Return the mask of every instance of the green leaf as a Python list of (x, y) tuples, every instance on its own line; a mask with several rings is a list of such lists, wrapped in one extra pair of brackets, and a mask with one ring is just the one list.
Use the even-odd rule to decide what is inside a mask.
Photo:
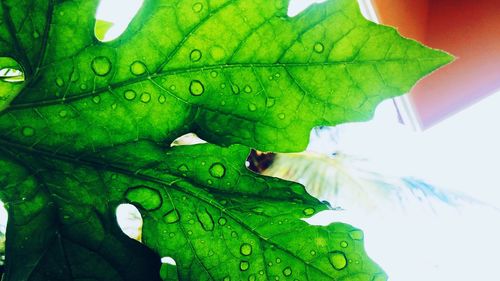
[[(339, 223), (324, 227), (310, 226), (301, 219), (330, 207), (308, 195), (301, 185), (253, 175), (243, 166), (249, 146), (262, 150), (299, 151), (305, 147), (312, 127), (368, 119), (380, 100), (406, 93), (418, 79), (452, 60), (449, 55), (400, 37), (395, 30), (369, 22), (360, 15), (355, 0), (333, 0), (313, 7), (295, 18), (286, 17), (287, 0), (213, 0), (197, 2), (189, 0), (147, 0), (124, 34), (113, 42), (101, 43), (94, 35), (97, 0), (4, 0), (1, 5), (0, 38), (0, 67), (6, 62), (23, 73), (25, 81), (0, 86), (0, 198), (6, 202), (9, 212), (7, 243), (6, 280), (159, 280), (159, 256), (171, 256), (176, 260), (179, 280), (267, 280), (279, 277), (307, 280), (385, 280), (385, 274), (365, 255), (359, 230)], [(125, 201), (139, 206), (144, 220), (143, 246), (125, 237), (118, 229), (114, 213), (117, 206)], [(211, 145), (171, 148), (169, 143), (187, 132), (194, 132), (209, 141), (228, 148)]]

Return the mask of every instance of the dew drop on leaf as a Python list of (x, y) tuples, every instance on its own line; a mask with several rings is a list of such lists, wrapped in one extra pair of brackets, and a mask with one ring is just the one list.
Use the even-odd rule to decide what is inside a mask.
[(92, 101), (96, 104), (100, 103), (101, 99), (100, 96), (94, 96), (92, 99)]
[(144, 63), (139, 61), (136, 61), (132, 63), (130, 67), (130, 70), (132, 74), (138, 76), (143, 75), (146, 71), (147, 70), (145, 65)]
[(164, 104), (166, 101), (166, 97), (164, 95), (160, 95), (158, 99), (158, 101), (160, 104)]
[(238, 237), (238, 234), (234, 231), (232, 231), (231, 236), (234, 238)]
[(216, 71), (212, 71), (210, 74), (212, 78), (216, 78), (218, 76), (218, 72)]
[(281, 259), (280, 258), (276, 258), (276, 262), (277, 264), (281, 263)]
[(226, 170), (224, 165), (220, 163), (213, 163), (209, 169), (209, 171), (210, 175), (215, 178), (223, 178), (225, 175)]
[(252, 92), (252, 88), (248, 85), (244, 87), (244, 92), (247, 93), (251, 93)]
[(136, 98), (136, 92), (132, 90), (128, 90), (124, 92), (124, 97), (125, 99), (130, 101)]
[(125, 197), (130, 203), (138, 205), (145, 210), (152, 211), (160, 208), (162, 204), (162, 199), (160, 193), (156, 190), (152, 188), (145, 186), (141, 185), (141, 186), (132, 187), (127, 190), (125, 194)]
[(198, 13), (201, 11), (202, 11), (203, 7), (203, 4), (199, 2), (198, 2), (194, 4), (192, 8), (193, 10), (193, 12)]
[(364, 233), (360, 230), (354, 230), (349, 233), (349, 236), (354, 240), (363, 240), (364, 238)]
[(31, 137), (35, 135), (35, 131), (32, 127), (26, 126), (27, 127), (23, 127), (21, 131), (23, 136), (27, 137)]
[(66, 117), (68, 112), (66, 110), (62, 110), (59, 112), (59, 116), (62, 118)]
[(194, 96), (201, 96), (204, 92), (205, 91), (204, 86), (199, 80), (193, 80), (190, 84), (189, 89), (190, 93)]
[(283, 271), (283, 275), (287, 277), (292, 275), (292, 269), (290, 267), (286, 267)]
[(315, 212), (316, 211), (312, 208), (307, 208), (303, 210), (304, 215), (309, 216), (313, 215)]
[(253, 112), (257, 110), (257, 106), (254, 104), (249, 104), (248, 109)]
[(249, 269), (250, 265), (251, 264), (247, 261), (241, 261), (240, 264), (240, 270), (243, 271), (247, 271)]
[(343, 248), (347, 248), (348, 247), (348, 243), (346, 241), (342, 241), (340, 244), (341, 247)]
[(34, 30), (33, 34), (32, 34), (34, 39), (38, 39), (40, 36), (39, 32), (35, 31)]
[(240, 93), (240, 89), (238, 85), (232, 84), (234, 85), (231, 85), (232, 92), (235, 94), (239, 94)]
[(99, 57), (94, 58), (91, 63), (91, 67), (94, 73), (98, 76), (106, 76), (111, 70), (111, 62), (108, 57), (101, 56), (97, 56)]
[(275, 104), (275, 99), (273, 98), (267, 98), (266, 101), (266, 106), (269, 108), (274, 106)]
[(281, 113), (278, 115), (279, 119), (283, 119), (282, 120), (286, 118), (284, 117), (286, 117), (284, 113)]
[(228, 276), (227, 276), (223, 278), (223, 281), (231, 281), (231, 278)]
[(64, 80), (62, 78), (58, 77), (56, 79), (56, 85), (59, 87), (63, 87), (64, 85)]
[(324, 50), (324, 46), (323, 44), (318, 42), (318, 44), (317, 42), (314, 46), (314, 51), (317, 53), (322, 53)]
[(219, 225), (223, 226), (227, 223), (227, 219), (223, 218), (225, 217), (220, 217), (218, 221)]
[(252, 211), (253, 212), (257, 214), (261, 214), (264, 213), (264, 209), (260, 207), (256, 207), (251, 209)]
[(163, 221), (169, 224), (175, 223), (179, 221), (180, 220), (180, 216), (179, 212), (175, 209), (172, 209), (163, 216)]
[(316, 255), (316, 251), (312, 250), (311, 249), (310, 253), (313, 257), (314, 256)]
[(206, 209), (204, 210), (198, 211), (196, 214), (198, 220), (200, 224), (205, 231), (213, 231), (214, 229), (214, 221), (212, 216)]
[(145, 92), (143, 93), (142, 93), (140, 98), (141, 102), (146, 103), (148, 103), (151, 99), (151, 95), (149, 93)]
[(189, 170), (188, 166), (184, 164), (183, 164), (179, 166), (178, 169), (180, 172), (188, 172)]
[(248, 277), (248, 281), (255, 281), (256, 279), (255, 275), (251, 274), (253, 275), (251, 275)]
[(195, 49), (191, 51), (190, 56), (191, 61), (196, 62), (200, 61), (202, 57), (202, 54), (200, 50), (196, 49)]
[(243, 243), (240, 248), (240, 253), (244, 256), (250, 256), (252, 253), (252, 247), (251, 245), (247, 243)]
[(337, 270), (341, 270), (347, 267), (347, 261), (346, 257), (344, 253), (339, 251), (333, 251), (335, 252), (331, 252), (328, 254), (328, 258), (331, 265)]

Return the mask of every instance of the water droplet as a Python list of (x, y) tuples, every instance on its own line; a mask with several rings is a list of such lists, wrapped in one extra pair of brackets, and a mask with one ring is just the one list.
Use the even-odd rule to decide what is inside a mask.
[(127, 190), (125, 194), (126, 199), (131, 203), (138, 205), (145, 210), (150, 211), (156, 210), (160, 208), (162, 204), (162, 199), (160, 193), (156, 190), (146, 186), (142, 185), (140, 186), (132, 187)]
[(125, 99), (130, 101), (136, 98), (136, 92), (132, 90), (128, 90), (124, 92), (124, 97)]
[(283, 275), (287, 277), (292, 275), (292, 269), (290, 267), (286, 267), (283, 271)]
[(266, 106), (269, 108), (274, 106), (275, 104), (275, 98), (267, 98), (266, 101)]
[(348, 247), (348, 243), (346, 241), (342, 241), (340, 244), (341, 247), (343, 248), (347, 248)]
[(171, 92), (172, 91), (176, 90), (176, 86), (175, 85), (171, 85), (170, 88)]
[(145, 92), (143, 93), (142, 93), (140, 98), (141, 102), (146, 103), (148, 103), (151, 99), (151, 95), (149, 93)]
[(281, 74), (280, 73), (276, 73), (275, 76), (276, 78), (280, 78)]
[(226, 102), (225, 101), (221, 101), (220, 105), (221, 104), (223, 106), (225, 106)]
[(132, 63), (130, 67), (130, 70), (133, 75), (139, 76), (144, 74), (145, 72), (146, 74), (147, 69), (144, 63), (140, 61), (136, 61)]
[(303, 210), (304, 215), (309, 216), (313, 215), (315, 212), (316, 211), (312, 208), (307, 208)]
[(240, 269), (241, 271), (245, 271), (249, 269), (250, 265), (251, 264), (247, 261), (241, 261), (240, 264)]
[(264, 213), (264, 209), (260, 207), (256, 207), (251, 209), (252, 211), (253, 212), (257, 214), (261, 214)]
[(160, 95), (158, 99), (158, 101), (160, 104), (164, 104), (166, 101), (166, 97), (164, 95)]
[(226, 84), (224, 83), (223, 82), (220, 86), (221, 89), (225, 89), (226, 88)]
[(231, 87), (232, 91), (234, 94), (238, 94), (240, 93), (240, 89), (238, 85), (232, 84)]
[(276, 258), (276, 262), (277, 264), (281, 263), (281, 259), (280, 258)]
[(211, 250), (209, 250), (208, 255), (209, 256), (213, 256), (215, 253)]
[(187, 232), (188, 235), (192, 235), (194, 233), (190, 230), (188, 231)]
[(31, 137), (35, 135), (35, 130), (31, 127), (25, 126), (27, 127), (23, 127), (21, 131), (23, 136), (27, 137)]
[(210, 186), (211, 185), (213, 184), (213, 181), (210, 179), (208, 179), (207, 182)]
[(218, 76), (218, 72), (216, 71), (212, 71), (210, 74), (212, 78), (216, 78)]
[(251, 93), (252, 92), (252, 88), (248, 85), (247, 84), (244, 88), (244, 92), (247, 93)]
[(213, 231), (214, 229), (214, 221), (212, 215), (205, 209), (201, 211), (198, 211), (196, 214), (198, 220), (202, 227), (205, 231)]
[(387, 281), (388, 279), (387, 275), (383, 273), (379, 273), (375, 275), (374, 276), (372, 280), (373, 281)]
[(58, 77), (56, 79), (56, 85), (59, 87), (63, 87), (64, 85), (64, 80), (62, 78)]
[(188, 166), (184, 164), (183, 164), (179, 166), (178, 169), (180, 172), (188, 172), (189, 170)]
[(330, 264), (337, 270), (341, 270), (347, 267), (347, 260), (345, 254), (342, 252), (336, 251), (328, 253), (328, 256)]
[(59, 112), (59, 116), (62, 118), (66, 117), (68, 113), (66, 110), (62, 110)]
[(163, 221), (167, 223), (168, 224), (170, 224), (178, 222), (180, 220), (180, 216), (179, 212), (175, 209), (172, 209), (163, 216)]
[(316, 251), (312, 250), (311, 249), (310, 254), (314, 256), (315, 254), (316, 256)]
[(283, 119), (281, 120), (285, 119), (285, 114), (283, 113), (281, 113), (278, 115), (279, 119)]
[(248, 277), (248, 281), (256, 281), (256, 279), (255, 275), (251, 274), (253, 275), (251, 275)]
[(191, 51), (190, 56), (191, 61), (196, 62), (200, 61), (202, 57), (202, 52), (200, 51), (201, 50), (195, 49)]
[(243, 243), (240, 248), (240, 253), (244, 256), (248, 256), (252, 254), (252, 247), (251, 245), (247, 243)]
[(227, 223), (227, 219), (223, 218), (225, 217), (220, 217), (218, 221), (219, 225), (223, 226)]
[(248, 108), (249, 110), (249, 111), (253, 112), (257, 110), (257, 106), (254, 104), (249, 104)]
[(114, 102), (111, 106), (113, 110), (117, 108), (117, 104), (115, 103)]
[(204, 87), (204, 85), (198, 80), (193, 80), (190, 84), (189, 89), (190, 93), (194, 96), (199, 96), (203, 94), (205, 90)]
[(171, 238), (175, 236), (175, 233), (171, 232), (170, 234), (169, 232), (169, 237), (171, 237)]
[(317, 42), (314, 46), (314, 51), (318, 53), (322, 53), (324, 50), (324, 46), (323, 44), (318, 42), (318, 44)]
[(354, 240), (363, 240), (364, 238), (364, 233), (360, 230), (354, 230), (349, 233), (349, 236)]
[(75, 82), (78, 81), (78, 80), (80, 77), (78, 72), (74, 71), (73, 71), (70, 76), (70, 80), (71, 82)]
[(97, 104), (100, 103), (101, 99), (100, 96), (94, 96), (92, 99), (93, 102)]
[(225, 175), (226, 170), (223, 164), (219, 163), (213, 163), (209, 169), (209, 171), (210, 175), (215, 178), (223, 178)]
[(101, 56), (97, 56), (99, 57), (94, 58), (91, 63), (91, 67), (94, 73), (98, 76), (106, 76), (111, 70), (111, 62), (107, 57)]
[(40, 34), (36, 31), (34, 31), (33, 34), (32, 33), (34, 39), (36, 39), (40, 37)]
[(260, 272), (259, 270), (259, 275), (264, 275), (264, 271), (262, 269)]
[(229, 281), (232, 279), (228, 276), (227, 276), (223, 278), (223, 281)]
[(231, 231), (231, 235), (233, 238), (237, 238), (238, 236), (238, 235), (234, 230), (232, 233)]
[(202, 11), (203, 7), (203, 4), (199, 2), (198, 2), (194, 4), (192, 8), (195, 13), (200, 13), (198, 12)]
[(85, 84), (81, 84), (80, 87), (81, 90), (86, 90), (87, 89), (87, 85)]

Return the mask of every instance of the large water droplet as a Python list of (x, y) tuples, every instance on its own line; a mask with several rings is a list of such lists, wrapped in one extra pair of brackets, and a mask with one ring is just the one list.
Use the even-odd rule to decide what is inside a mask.
[(194, 96), (201, 96), (204, 92), (205, 91), (204, 86), (199, 80), (193, 80), (190, 84), (189, 89), (190, 93)]
[(240, 248), (240, 253), (244, 256), (248, 256), (252, 254), (252, 247), (251, 245), (247, 243), (243, 243)]
[(364, 233), (360, 230), (354, 230), (349, 233), (349, 236), (354, 240), (363, 240), (364, 238)]
[(190, 56), (191, 61), (196, 62), (200, 61), (202, 57), (202, 52), (200, 51), (201, 50), (195, 49), (191, 51)]
[(240, 261), (240, 270), (243, 271), (247, 271), (249, 269), (250, 265), (251, 264), (247, 261)]
[(130, 67), (130, 70), (133, 75), (139, 76), (144, 74), (145, 72), (146, 74), (147, 69), (144, 63), (140, 61), (136, 61), (132, 63)]
[(304, 215), (309, 216), (313, 215), (315, 212), (316, 211), (312, 208), (307, 208), (303, 210)]
[(108, 57), (101, 56), (97, 56), (99, 57), (94, 58), (91, 63), (91, 67), (94, 73), (98, 76), (106, 76), (111, 70), (111, 62)]
[(163, 216), (164, 223), (165, 222), (169, 224), (175, 223), (179, 221), (180, 220), (180, 216), (179, 212), (175, 209), (172, 209)]
[(210, 175), (215, 178), (219, 178), (219, 179), (224, 177), (226, 170), (224, 165), (220, 163), (213, 163), (209, 169), (209, 171)]
[(141, 99), (140, 97), (141, 102), (146, 103), (148, 103), (151, 99), (151, 95), (149, 93), (145, 92), (141, 94)]
[(323, 44), (318, 42), (318, 44), (317, 42), (314, 46), (314, 51), (318, 53), (322, 53), (324, 50), (324, 46)]
[(283, 275), (287, 277), (292, 275), (292, 269), (290, 267), (286, 267), (283, 271)]
[(198, 2), (194, 4), (192, 8), (193, 10), (193, 12), (197, 13), (201, 12), (203, 8), (203, 4), (199, 2)]
[(196, 212), (197, 218), (202, 227), (205, 231), (213, 231), (214, 229), (214, 221), (212, 216), (206, 209), (204, 210)]
[(128, 90), (124, 92), (124, 97), (125, 99), (130, 101), (136, 98), (136, 92), (132, 90)]
[(160, 208), (162, 204), (162, 199), (160, 193), (156, 190), (152, 188), (145, 186), (141, 185), (141, 186), (132, 187), (127, 190), (125, 194), (125, 197), (130, 203), (138, 205), (143, 209), (148, 211), (152, 211)]
[(347, 259), (344, 253), (339, 251), (329, 252), (328, 256), (330, 264), (337, 270), (341, 270), (347, 267)]
[(27, 127), (23, 127), (21, 131), (23, 136), (27, 137), (31, 137), (35, 135), (35, 131), (32, 127), (26, 126)]

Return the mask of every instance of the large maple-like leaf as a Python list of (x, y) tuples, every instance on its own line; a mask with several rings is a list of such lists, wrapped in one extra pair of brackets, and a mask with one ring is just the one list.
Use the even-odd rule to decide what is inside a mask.
[[(324, 227), (309, 226), (301, 220), (329, 207), (307, 194), (300, 185), (254, 175), (244, 168), (246, 145), (263, 150), (298, 151), (306, 146), (311, 127), (368, 119), (380, 100), (406, 93), (418, 79), (451, 60), (450, 56), (399, 36), (395, 30), (369, 22), (360, 15), (355, 0), (333, 0), (313, 7), (297, 17), (286, 17), (287, 0), (267, 1), (221, 0), (201, 1), (175, 0), (147, 0), (122, 37), (104, 44), (94, 37), (94, 15), (98, 1), (4, 0), (0, 7), (3, 17), (0, 23), (0, 63), (24, 73), (25, 83), (0, 82), (1, 198), (6, 201), (10, 216), (7, 237), (6, 280), (158, 280), (159, 256), (171, 256), (176, 259), (179, 278), (185, 280), (268, 280), (278, 278), (305, 280), (378, 280), (386, 277), (363, 251), (361, 231), (339, 223)], [(143, 242), (149, 249), (127, 239), (118, 231), (114, 216), (116, 205), (129, 201), (139, 207), (144, 218)], [(229, 147), (224, 148), (209, 144), (171, 149), (169, 143), (186, 132), (194, 132), (210, 142)]]

